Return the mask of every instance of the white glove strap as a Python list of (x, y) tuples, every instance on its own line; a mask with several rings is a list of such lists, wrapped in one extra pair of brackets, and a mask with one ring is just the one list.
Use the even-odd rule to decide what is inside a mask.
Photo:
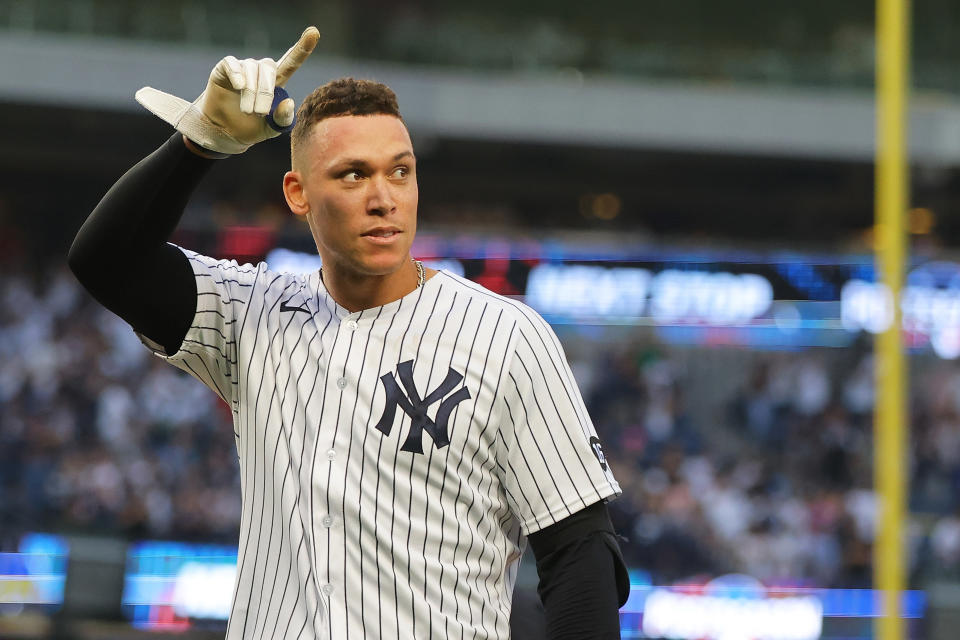
[(252, 145), (240, 142), (205, 117), (196, 105), (203, 100), (203, 93), (192, 103), (175, 96), (150, 87), (143, 87), (134, 94), (137, 102), (182, 133), (189, 139), (201, 147), (212, 151), (234, 155), (242, 153)]

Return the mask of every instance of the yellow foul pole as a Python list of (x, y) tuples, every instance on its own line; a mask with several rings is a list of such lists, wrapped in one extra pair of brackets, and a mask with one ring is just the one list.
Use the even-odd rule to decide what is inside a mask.
[(892, 295), (893, 320), (888, 329), (878, 336), (876, 344), (876, 383), (874, 480), (880, 506), (877, 537), (874, 549), (874, 579), (876, 587), (882, 591), (883, 616), (876, 619), (876, 637), (880, 640), (904, 640), (904, 630), (900, 595), (903, 591), (905, 550), (904, 534), (906, 480), (906, 392), (907, 380), (901, 328), (902, 324), (900, 302), (906, 256), (905, 225), (909, 187), (906, 156), (909, 46), (909, 0), (877, 0), (877, 80), (876, 218), (877, 262), (880, 276)]

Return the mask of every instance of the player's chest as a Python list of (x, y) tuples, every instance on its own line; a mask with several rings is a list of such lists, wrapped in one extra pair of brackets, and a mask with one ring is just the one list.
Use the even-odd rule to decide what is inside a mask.
[(425, 319), (397, 317), (385, 322), (350, 318), (330, 318), (321, 322), (290, 323), (288, 327), (279, 327), (264, 355), (275, 370), (283, 409), (282, 415), (305, 416), (304, 428), (367, 434), (374, 442), (385, 441), (400, 455), (414, 455), (453, 445), (458, 451), (480, 446), (497, 431), (488, 427), (498, 393), (508, 339), (503, 323), (484, 314), (454, 316), (450, 313), (446, 318), (429, 316)]

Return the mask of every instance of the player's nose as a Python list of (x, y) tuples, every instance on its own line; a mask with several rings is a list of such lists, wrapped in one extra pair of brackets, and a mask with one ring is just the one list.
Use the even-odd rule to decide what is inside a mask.
[(377, 215), (385, 215), (393, 212), (396, 208), (396, 202), (388, 181), (385, 177), (378, 176), (371, 179), (368, 203), (368, 212)]

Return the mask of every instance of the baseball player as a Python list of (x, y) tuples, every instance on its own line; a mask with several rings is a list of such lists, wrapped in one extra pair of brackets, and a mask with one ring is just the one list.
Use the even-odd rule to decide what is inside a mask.
[(508, 638), (512, 588), (527, 540), (535, 554), (550, 638), (619, 638), (618, 606), (626, 601), (629, 585), (604, 502), (621, 492), (608, 467), (559, 342), (546, 322), (528, 307), (447, 272), (427, 268), (410, 256), (418, 203), (416, 156), (392, 90), (379, 83), (342, 78), (318, 88), (301, 103), (291, 135), (291, 167), (282, 180), (290, 211), (306, 219), (322, 259), (322, 270), (305, 276), (271, 271), (269, 267), (214, 259), (167, 243), (191, 193), (212, 164), (277, 134), (294, 121), (294, 103), (279, 90), (314, 49), (319, 34), (312, 26), (279, 61), (221, 59), (200, 96), (193, 103), (145, 86), (137, 101), (178, 129), (172, 138), (126, 173), (108, 192), (78, 232), (68, 258), (75, 275), (100, 302), (126, 320), (154, 353), (205, 383), (231, 407), (241, 474), (242, 509), (237, 576), (227, 638)]

